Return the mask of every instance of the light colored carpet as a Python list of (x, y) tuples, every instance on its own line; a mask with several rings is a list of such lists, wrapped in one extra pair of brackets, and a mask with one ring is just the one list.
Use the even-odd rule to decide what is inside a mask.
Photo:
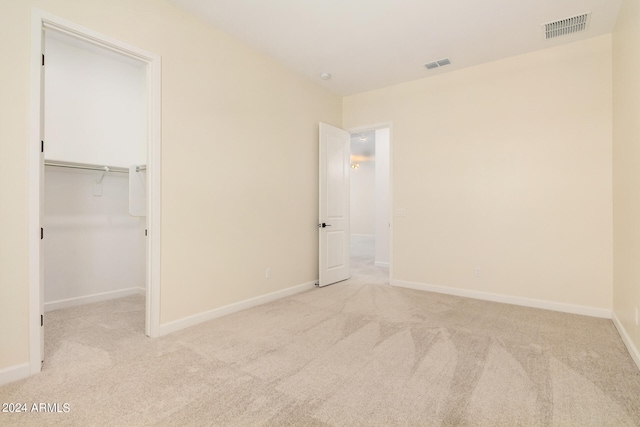
[(298, 426), (640, 426), (640, 373), (628, 354), (611, 321), (391, 287), (385, 284), (384, 270), (374, 267), (368, 255), (356, 253), (354, 267), (357, 277), (335, 285), (311, 291), (218, 319), (155, 340), (143, 337), (144, 306), (141, 296), (46, 313), (47, 358), (42, 374), (0, 388), (0, 402), (69, 403), (69, 413), (0, 414), (0, 425), (82, 425), (139, 426), (143, 425)]

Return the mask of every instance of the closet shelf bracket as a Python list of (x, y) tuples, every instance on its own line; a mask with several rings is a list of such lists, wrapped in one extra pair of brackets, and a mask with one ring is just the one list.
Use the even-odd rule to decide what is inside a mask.
[(97, 180), (96, 178), (96, 184), (99, 185), (101, 184), (105, 176), (110, 170), (108, 166), (106, 166), (105, 165), (104, 170), (101, 175)]

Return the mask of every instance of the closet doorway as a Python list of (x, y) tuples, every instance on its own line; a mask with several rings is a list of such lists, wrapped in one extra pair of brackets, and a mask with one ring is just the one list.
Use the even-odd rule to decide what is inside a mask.
[(390, 170), (390, 155), (391, 131), (390, 126), (383, 126), (350, 132), (350, 162), (351, 170), (350, 183), (351, 261), (353, 274), (364, 274), (370, 276), (377, 276), (385, 283), (389, 284), (390, 272), (390, 235), (391, 229), (390, 206), (391, 201), (390, 190), (391, 175)]
[[(159, 196), (160, 192), (159, 131), (159, 57), (37, 10), (31, 24), (36, 41), (32, 46), (32, 100), (39, 100), (37, 110), (32, 106), (32, 145), (36, 139), (39, 150), (30, 159), (30, 203), (30, 224), (38, 223), (39, 236), (30, 242), (30, 312), (37, 315), (37, 323), (30, 325), (30, 373), (38, 372), (45, 358), (43, 322), (48, 311), (135, 294), (146, 295), (144, 334), (155, 337), (159, 324)], [(41, 64), (34, 65), (35, 57), (41, 57)]]

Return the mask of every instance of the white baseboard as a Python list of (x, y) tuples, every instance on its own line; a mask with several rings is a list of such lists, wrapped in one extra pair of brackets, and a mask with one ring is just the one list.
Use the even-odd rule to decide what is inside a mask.
[(634, 344), (623, 325), (620, 321), (616, 315), (614, 310), (612, 314), (612, 319), (615, 326), (630, 354), (632, 358), (640, 370), (640, 353), (638, 349)]
[(576, 305), (557, 302), (520, 297), (470, 290), (427, 284), (398, 280), (393, 280), (391, 284), (395, 286), (463, 297), (509, 304), (555, 311), (601, 318), (612, 319), (612, 311), (607, 309)]
[(375, 266), (382, 267), (389, 267), (389, 262), (387, 262), (375, 261), (374, 264)]
[(160, 325), (159, 330), (159, 336), (161, 336), (192, 326), (233, 313), (270, 302), (315, 288), (316, 281), (313, 281), (285, 289), (245, 300), (214, 309), (205, 312), (190, 316)]
[(25, 364), (17, 365), (0, 370), (0, 386), (29, 377), (30, 375), (30, 367), (28, 363), (23, 363)]
[(78, 297), (54, 301), (44, 303), (44, 308), (45, 312), (66, 308), (103, 301), (120, 298), (132, 295), (146, 295), (146, 289), (142, 288), (128, 288), (125, 289), (101, 293)]

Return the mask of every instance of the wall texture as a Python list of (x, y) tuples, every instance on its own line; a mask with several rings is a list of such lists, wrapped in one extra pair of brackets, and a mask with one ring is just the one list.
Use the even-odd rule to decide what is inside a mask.
[(384, 122), (393, 122), (393, 204), (395, 211), (393, 236), (393, 280), (490, 293), (607, 310), (612, 309), (612, 103), (611, 36), (609, 35), (344, 98), (344, 127), (353, 128)]
[(634, 0), (627, 0), (623, 4), (613, 36), (613, 202), (614, 268), (613, 301), (614, 313), (626, 331), (636, 349), (640, 349), (640, 328), (635, 321), (635, 310), (640, 310), (640, 3)]
[[(162, 56), (162, 201), (161, 324), (317, 279), (317, 245), (318, 121), (341, 126), (341, 99), (226, 35), (206, 25), (162, 0), (0, 0), (0, 50), (3, 54), (0, 89), (0, 157), (4, 160), (0, 175), (0, 371), (28, 362), (27, 180), (30, 19), (32, 6)], [(265, 279), (265, 267), (271, 267), (271, 279)]]

